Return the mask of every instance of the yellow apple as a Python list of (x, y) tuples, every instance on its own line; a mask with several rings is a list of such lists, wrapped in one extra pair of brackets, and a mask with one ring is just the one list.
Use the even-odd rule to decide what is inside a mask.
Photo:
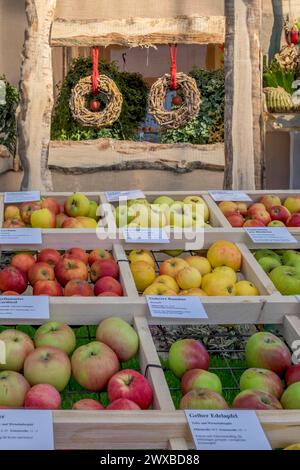
[(30, 220), (32, 228), (55, 228), (56, 224), (56, 218), (54, 213), (45, 207), (44, 209), (39, 209), (35, 211), (31, 214)]
[(146, 288), (143, 293), (143, 295), (147, 295), (164, 296), (177, 296), (177, 293), (168, 287), (164, 284), (157, 282), (158, 283), (154, 283)]
[(206, 292), (203, 289), (199, 288), (193, 288), (189, 289), (180, 291), (179, 296), (198, 296), (202, 297), (203, 296), (207, 296)]
[(200, 286), (202, 277), (199, 271), (195, 268), (191, 266), (189, 266), (184, 268), (177, 273), (176, 278), (177, 283), (181, 289), (186, 290), (184, 289), (199, 288)]
[(160, 274), (163, 275), (168, 275), (174, 278), (175, 278), (178, 272), (182, 269), (189, 266), (187, 262), (184, 259), (175, 257), (164, 261), (160, 266)]
[(189, 206), (180, 201), (176, 202), (170, 206), (170, 209), (169, 222), (171, 226), (179, 228), (188, 227), (192, 227), (193, 221), (192, 215), (192, 211), (190, 210)]
[(208, 250), (207, 254), (207, 258), (213, 268), (220, 266), (226, 266), (230, 267), (236, 271), (239, 271), (241, 266), (242, 260), (241, 252), (235, 244), (229, 241), (223, 240), (219, 240), (212, 244)]
[(222, 273), (218, 272), (213, 272), (205, 275), (202, 279), (202, 284), (201, 286), (208, 296), (235, 296), (235, 285), (228, 280)]
[(155, 265), (155, 262), (152, 255), (151, 255), (150, 251), (142, 249), (138, 249), (140, 250), (131, 250), (128, 256), (128, 260), (132, 263), (134, 263), (138, 261), (142, 261), (146, 262), (152, 266), (154, 269)]
[(150, 204), (149, 217), (148, 226), (153, 228), (158, 227), (164, 227), (167, 223), (168, 222), (167, 218), (165, 214), (159, 205), (153, 205), (155, 204), (151, 205)]
[(175, 201), (171, 197), (167, 196), (160, 196), (154, 200), (154, 204), (164, 205), (171, 206)]
[(75, 218), (82, 224), (84, 228), (97, 228), (97, 222), (94, 218), (81, 216), (79, 216)]
[(178, 293), (180, 289), (175, 279), (172, 277), (168, 275), (160, 275), (155, 279), (154, 284), (158, 283), (163, 284), (167, 287)]
[(97, 213), (98, 205), (96, 201), (90, 200), (89, 203), (89, 210), (87, 214), (87, 217), (97, 220)]
[(4, 220), (13, 219), (17, 219), (19, 220), (21, 218), (20, 213), (20, 211), (18, 207), (13, 205), (9, 205), (5, 207), (4, 216)]
[[(191, 206), (193, 214), (200, 210), (203, 217), (204, 217), (204, 221), (207, 222), (208, 221), (210, 216), (209, 209), (206, 203), (201, 196), (188, 196), (183, 200), (184, 204), (192, 205)], [(202, 206), (202, 209), (199, 209), (199, 206)]]
[(143, 292), (147, 287), (153, 283), (156, 277), (155, 271), (153, 267), (148, 263), (144, 261), (136, 261), (138, 262), (131, 263), (130, 268), (138, 291)]
[(206, 257), (197, 255), (195, 256), (190, 256), (183, 259), (191, 266), (195, 268), (203, 275), (207, 274), (207, 273), (211, 272), (212, 269), (210, 264)]
[(246, 280), (243, 280), (238, 282), (235, 284), (236, 294), (234, 295), (241, 296), (255, 296), (259, 295), (259, 292), (255, 285), (251, 282)]
[(220, 266), (213, 269), (213, 272), (219, 272), (225, 276), (223, 277), (227, 277), (227, 278), (230, 282), (235, 284), (237, 281), (237, 276), (235, 271), (231, 268), (227, 266)]

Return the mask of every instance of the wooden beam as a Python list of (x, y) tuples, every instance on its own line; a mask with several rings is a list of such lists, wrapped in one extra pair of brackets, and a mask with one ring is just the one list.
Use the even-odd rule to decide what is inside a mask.
[(225, 16), (199, 16), (195, 15), (189, 16), (185, 15), (171, 18), (134, 18), (107, 20), (73, 20), (55, 19), (51, 33), (51, 46), (106, 46), (114, 44), (129, 47), (146, 46), (158, 44), (178, 43), (189, 44), (198, 44), (223, 43), (225, 38)]
[(51, 116), (53, 103), (53, 76), (52, 71), (51, 48), (49, 42), (49, 36), (55, 12), (56, 0), (26, 0), (26, 12), (28, 24), (26, 31), (23, 52), (23, 61), (21, 69), (21, 78), (20, 89), (21, 93), (20, 104), (20, 111), (18, 115), (19, 154), (24, 173), (21, 188), (26, 189), (52, 190), (51, 174), (48, 168), (48, 152), (50, 137)]
[(260, 189), (262, 185), (263, 170), (262, 151), (262, 144), (263, 140), (261, 129), (262, 101), (261, 60), (260, 47), (261, 13), (261, 0), (227, 0), (225, 4), (226, 21), (225, 62), (225, 88), (226, 92), (225, 103), (225, 168), (224, 187), (228, 189)]

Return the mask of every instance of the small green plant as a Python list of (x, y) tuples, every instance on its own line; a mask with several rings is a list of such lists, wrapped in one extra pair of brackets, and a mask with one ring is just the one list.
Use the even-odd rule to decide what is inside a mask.
[(72, 89), (79, 80), (81, 78), (92, 74), (92, 59), (80, 57), (73, 61), (72, 65), (61, 86), (58, 98), (55, 104), (52, 121), (51, 138), (55, 140), (82, 140), (102, 138), (112, 138), (124, 140), (135, 140), (138, 126), (145, 116), (147, 107), (147, 100), (148, 88), (141, 74), (125, 72), (121, 72), (115, 62), (107, 63), (103, 61), (99, 61), (99, 72), (108, 76), (114, 80), (123, 96), (123, 104), (121, 114), (119, 118), (113, 125), (108, 128), (98, 129), (93, 129), (82, 126), (73, 119), (69, 105), (70, 98)]
[(0, 104), (0, 144), (6, 146), (10, 153), (13, 154), (15, 153), (16, 143), (16, 119), (15, 114), (16, 110), (19, 100), (19, 94), (17, 88), (9, 84), (5, 77), (6, 76), (0, 76), (0, 80), (4, 81), (5, 87), (5, 104)]
[(202, 100), (200, 112), (196, 118), (185, 126), (177, 130), (169, 130), (163, 133), (162, 138), (162, 142), (167, 143), (177, 143), (182, 142), (196, 144), (207, 144), (224, 141), (224, 114), (225, 92), (224, 70), (211, 71), (195, 68), (189, 73), (195, 80), (200, 91)]
[(272, 87), (274, 88), (281, 87), (290, 94), (294, 93), (293, 92), (292, 84), (296, 78), (295, 71), (287, 71), (280, 67), (280, 65), (274, 60), (269, 66), (264, 68), (263, 77), (263, 87)]

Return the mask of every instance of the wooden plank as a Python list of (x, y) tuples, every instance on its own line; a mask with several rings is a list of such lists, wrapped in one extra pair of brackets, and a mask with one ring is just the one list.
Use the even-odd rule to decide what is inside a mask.
[(225, 167), (224, 186), (228, 189), (260, 188), (262, 184), (262, 141), (260, 125), (262, 87), (261, 83), (260, 54), (261, 0), (227, 0), (225, 4), (226, 26), (225, 57), (225, 86), (226, 92), (225, 103)]
[(56, 19), (52, 27), (50, 42), (52, 46), (100, 46), (119, 45), (127, 47), (137, 47), (171, 43), (192, 44), (224, 43), (225, 35), (225, 16), (191, 16), (183, 15), (171, 18), (137, 18), (98, 20), (94, 19), (88, 20), (68, 20)]
[(124, 290), (124, 294), (129, 297), (135, 299), (133, 298), (138, 298), (138, 295), (130, 269), (129, 264), (123, 261), (126, 259), (126, 255), (122, 246), (114, 243), (113, 248), (114, 259), (118, 261), (120, 272), (120, 279), (122, 283)]
[(93, 172), (103, 170), (157, 169), (169, 170), (178, 173), (185, 173), (195, 169), (205, 169), (219, 171), (223, 171), (224, 167), (224, 144), (201, 145), (183, 144), (155, 144), (148, 142), (119, 141), (112, 139), (97, 139), (99, 140), (75, 141), (51, 141), (49, 152), (49, 168), (66, 173), (77, 174)]
[(265, 113), (266, 127), (267, 132), (273, 131), (278, 132), (291, 132), (295, 131), (300, 130), (300, 112), (296, 113), (283, 114), (279, 113)]
[(20, 111), (18, 115), (18, 150), (24, 173), (22, 184), (22, 189), (52, 189), (51, 173), (48, 168), (48, 155), (50, 136), (51, 115), (53, 104), (53, 80), (51, 50), (49, 42), (49, 37), (55, 13), (56, 0), (26, 0), (25, 4), (28, 23), (26, 30), (21, 71), (20, 93)]
[(299, 315), (300, 311), (300, 304), (299, 302), (298, 316), (294, 315), (288, 315), (284, 317), (283, 326), (283, 331), (284, 337), (287, 342), (292, 350), (294, 354), (293, 358), (295, 363), (299, 363), (300, 359), (300, 319)]
[(142, 372), (150, 381), (155, 392), (154, 402), (153, 404), (154, 408), (166, 411), (173, 411), (175, 410), (169, 389), (166, 382), (164, 374), (152, 337), (146, 317), (134, 317), (134, 326), (140, 338), (140, 349), (139, 353), (140, 357), (140, 367)]

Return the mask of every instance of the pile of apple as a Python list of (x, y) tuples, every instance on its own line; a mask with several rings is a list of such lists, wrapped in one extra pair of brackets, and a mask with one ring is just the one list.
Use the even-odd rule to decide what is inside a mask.
[(13, 256), (9, 265), (0, 271), (0, 292), (4, 295), (18, 295), (24, 293), (29, 285), (32, 285), (32, 295), (61, 296), (83, 296), (87, 297), (94, 296), (123, 296), (123, 289), (119, 279), (119, 267), (109, 251), (99, 248), (88, 253), (82, 249), (74, 247), (69, 249), (63, 254), (54, 249), (44, 249), (35, 255), (30, 253), (18, 253)]
[(300, 196), (288, 197), (282, 202), (277, 195), (265, 195), (260, 200), (260, 201), (249, 206), (244, 202), (223, 201), (219, 203), (219, 208), (233, 227), (257, 227), (270, 226), (276, 227), (280, 226), (295, 227), (300, 227)]
[[(6, 357), (6, 364), (0, 364), (0, 408), (59, 409), (61, 406), (61, 392), (66, 388), (72, 375), (78, 384), (88, 391), (97, 392), (107, 390), (110, 403), (106, 409), (148, 409), (152, 403), (153, 393), (148, 380), (139, 372), (129, 369), (120, 370), (121, 362), (127, 361), (137, 354), (139, 346), (139, 340), (136, 331), (126, 322), (122, 318), (112, 317), (102, 321), (97, 328), (96, 340), (76, 348), (76, 338), (74, 332), (68, 325), (57, 322), (49, 322), (41, 326), (36, 330), (33, 340), (23, 332), (13, 329), (6, 329), (0, 333), (0, 340), (5, 343)], [(98, 401), (91, 399), (83, 399), (73, 404), (73, 409), (81, 410), (104, 409)]]
[(111, 206), (115, 216), (117, 227), (150, 227), (155, 228), (159, 227), (180, 228), (209, 228), (209, 219), (210, 215), (208, 206), (201, 196), (187, 196), (181, 201), (176, 201), (168, 196), (160, 196), (151, 203), (146, 199), (133, 199), (118, 205), (117, 207)]
[(183, 258), (179, 257), (173, 257), (162, 262), (159, 267), (159, 275), (157, 276), (155, 269), (155, 261), (151, 253), (146, 250), (134, 250), (129, 253), (128, 257), (132, 274), (138, 291), (146, 295), (151, 295), (174, 296), (178, 295), (189, 296), (254, 296), (259, 295), (259, 291), (253, 283), (247, 280), (238, 280), (237, 273), (241, 268), (242, 260), (241, 252), (236, 245), (231, 242), (221, 240), (212, 244), (208, 250), (206, 256), (195, 255)]
[[(240, 391), (235, 398), (232, 404), (233, 409), (300, 409), (300, 364), (292, 365), (292, 356), (287, 346), (277, 337), (271, 333), (265, 332), (258, 332), (251, 336), (247, 342), (245, 351), (247, 367), (240, 378)], [(192, 339), (183, 339), (175, 342), (170, 349), (168, 359), (168, 366), (175, 376), (181, 379), (181, 387), (182, 397), (180, 403), (180, 409), (229, 409), (228, 404), (222, 395), (222, 384), (218, 375), (209, 371), (209, 365), (210, 359), (209, 354), (202, 342)]]
[(278, 291), (284, 295), (300, 295), (300, 252), (295, 250), (276, 250), (262, 249), (255, 252), (255, 258), (264, 270), (269, 276)]
[(43, 228), (97, 228), (98, 213), (97, 215), (98, 206), (96, 202), (87, 198), (84, 194), (79, 193), (75, 193), (67, 197), (62, 206), (55, 197), (47, 197), (43, 198), (39, 201), (31, 202), (25, 202), (19, 205), (7, 205), (4, 210), (4, 222), (3, 227), (8, 228), (20, 228), (24, 227)]

